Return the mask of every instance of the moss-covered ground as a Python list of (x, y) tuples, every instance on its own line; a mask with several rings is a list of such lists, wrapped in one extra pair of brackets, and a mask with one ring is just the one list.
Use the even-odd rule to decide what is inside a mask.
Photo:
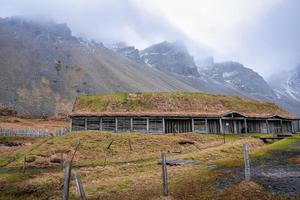
[[(226, 135), (226, 143), (224, 144), (222, 135), (196, 134), (160, 135), (150, 135), (135, 133), (75, 132), (65, 136), (45, 139), (33, 138), (0, 138), (0, 141), (16, 141), (24, 144), (16, 147), (4, 147), (7, 148), (16, 148), (12, 151), (3, 151), (0, 155), (1, 166), (0, 171), (0, 199), (61, 199), (63, 176), (60, 161), (62, 155), (64, 162), (71, 160), (78, 139), (80, 139), (80, 146), (74, 158), (72, 171), (80, 173), (84, 188), (88, 199), (237, 199), (237, 193), (245, 190), (245, 199), (251, 199), (251, 193), (255, 193), (257, 199), (286, 199), (271, 195), (253, 181), (230, 186), (225, 190), (220, 190), (215, 180), (227, 176), (234, 176), (234, 174), (223, 173), (225, 169), (243, 165), (243, 153), (242, 148), (244, 143), (248, 143), (250, 147), (251, 157), (266, 156), (275, 149), (288, 148), (294, 139), (286, 139), (270, 145), (265, 145), (257, 137), (263, 134), (231, 135)], [(161, 178), (161, 167), (158, 163), (160, 159), (161, 152), (166, 152), (168, 161), (170, 159), (175, 160), (179, 159), (194, 160), (193, 164), (178, 166), (168, 166), (170, 197), (162, 197)], [(70, 199), (79, 199), (76, 190), (74, 179), (71, 180)], [(183, 141), (189, 141), (195, 144), (179, 144)], [(26, 160), (25, 164), (26, 169), (23, 174), (24, 156)], [(107, 148), (111, 142), (109, 149)]]

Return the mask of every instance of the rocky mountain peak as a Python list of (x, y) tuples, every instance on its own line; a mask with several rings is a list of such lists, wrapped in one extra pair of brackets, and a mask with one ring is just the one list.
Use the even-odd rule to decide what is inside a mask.
[(235, 89), (247, 93), (245, 94), (250, 94), (255, 97), (261, 99), (268, 99), (273, 98), (274, 94), (273, 90), (261, 76), (256, 72), (251, 69), (245, 67), (241, 64), (237, 62), (227, 61), (229, 62), (216, 63), (210, 67), (203, 70), (202, 72), (206, 74), (215, 80), (230, 86)]
[(69, 28), (65, 23), (61, 24), (57, 24), (53, 22), (49, 21), (34, 21), (28, 20), (18, 17), (12, 17), (10, 18), (6, 18), (0, 19), (0, 25), (1, 25), (3, 29), (12, 28), (14, 28), (15, 32), (22, 31), (32, 32), (35, 36), (39, 36), (40, 37), (44, 36), (51, 37), (59, 37), (64, 39), (68, 39), (72, 38), (72, 34), (70, 29)]
[(109, 45), (111, 49), (120, 54), (121, 54), (126, 57), (130, 59), (139, 63), (140, 63), (144, 64), (144, 60), (141, 58), (139, 50), (137, 49), (133, 46), (126, 46), (128, 45), (124, 42), (120, 42), (118, 43), (114, 43), (116, 44)]
[(178, 74), (185, 76), (191, 76), (198, 77), (199, 75), (196, 64), (195, 65), (194, 59), (189, 53), (186, 48), (183, 44), (177, 42), (173, 43), (165, 41), (161, 43), (155, 44), (141, 51), (141, 56), (147, 64), (160, 70), (165, 72)]

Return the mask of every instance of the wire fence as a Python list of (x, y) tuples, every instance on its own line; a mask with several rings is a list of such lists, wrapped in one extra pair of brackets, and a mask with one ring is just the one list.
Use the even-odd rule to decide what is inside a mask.
[(31, 129), (30, 128), (16, 129), (0, 128), (0, 136), (11, 137), (45, 137), (58, 136), (62, 136), (67, 134), (70, 132), (69, 128), (64, 127), (56, 129), (54, 132), (50, 132), (49, 130)]

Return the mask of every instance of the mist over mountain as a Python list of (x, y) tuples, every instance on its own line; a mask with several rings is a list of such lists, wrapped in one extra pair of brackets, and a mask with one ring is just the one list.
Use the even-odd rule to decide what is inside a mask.
[(88, 41), (78, 38), (72, 36), (69, 28), (64, 24), (38, 23), (17, 18), (8, 18), (4, 19), (0, 19), (0, 65), (1, 69), (0, 86), (0, 101), (3, 106), (12, 108), (16, 110), (21, 114), (36, 115), (41, 116), (66, 115), (70, 112), (75, 96), (82, 94), (94, 94), (102, 92), (127, 91), (193, 91), (194, 89), (188, 85), (181, 82), (172, 77), (157, 70), (135, 62), (105, 47), (100, 43), (92, 41)]
[(299, 106), (300, 108), (300, 64), (293, 69), (289, 71), (282, 73), (274, 75), (274, 77), (269, 81), (271, 86), (273, 87), (278, 100), (278, 104), (285, 108), (289, 110), (294, 110), (294, 114), (295, 113), (300, 116)]
[[(174, 42), (176, 43), (166, 42), (155, 44), (143, 50), (139, 51), (133, 47), (125, 47), (128, 48), (135, 49), (136, 57), (130, 58), (138, 62), (142, 59), (148, 66), (156, 68), (168, 74), (198, 90), (213, 93), (228, 95), (234, 95), (247, 97), (261, 100), (274, 102), (291, 112), (297, 115), (300, 115), (300, 102), (298, 101), (299, 89), (297, 80), (299, 80), (296, 71), (290, 72), (290, 87), (286, 86), (286, 76), (276, 78), (276, 85), (268, 83), (261, 75), (249, 68), (237, 62), (230, 61), (215, 63), (213, 57), (208, 57), (195, 62), (192, 55), (187, 50), (182, 43)], [(132, 57), (123, 51), (123, 55), (129, 58)], [(284, 93), (282, 88), (286, 88)]]
[(75, 96), (83, 94), (92, 95), (97, 93), (122, 91), (127, 92), (152, 91), (202, 91), (210, 93), (241, 96), (274, 102), (291, 112), (295, 114), (300, 114), (299, 89), (299, 67), (290, 73), (287, 79), (282, 78), (280, 83), (270, 85), (257, 73), (239, 63), (230, 61), (216, 63), (212, 57), (197, 61), (196, 65), (194, 58), (183, 43), (167, 41), (152, 45), (142, 50), (124, 43), (119, 43), (106, 47), (102, 43), (74, 37), (66, 24), (58, 24), (51, 22), (38, 22), (16, 18), (0, 19), (0, 65), (1, 69), (0, 86), (0, 107), (6, 107), (14, 109), (20, 114), (42, 116), (66, 116), (70, 112)]

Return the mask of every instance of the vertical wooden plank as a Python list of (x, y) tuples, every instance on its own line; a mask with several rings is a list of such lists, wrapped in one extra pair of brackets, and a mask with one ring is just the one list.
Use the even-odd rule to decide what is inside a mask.
[(268, 120), (266, 120), (267, 132), (268, 133), (270, 133), (269, 125)]
[(76, 172), (75, 177), (76, 186), (80, 196), (80, 200), (86, 200), (86, 197), (83, 187), (80, 177), (80, 175), (81, 174), (77, 173)]
[(168, 181), (167, 170), (166, 161), (166, 157), (165, 153), (162, 153), (161, 156), (162, 162), (161, 160), (162, 164), (162, 174), (163, 190), (163, 194), (164, 196), (168, 196)]
[(219, 118), (220, 129), (220, 133), (223, 133), (223, 129), (222, 118)]
[(149, 118), (146, 119), (147, 125), (147, 133), (149, 133)]
[(87, 130), (87, 116), (85, 119), (85, 130)]
[(103, 127), (102, 122), (102, 117), (100, 117), (99, 128), (100, 132), (101, 131), (103, 130), (102, 125)]
[(206, 133), (209, 133), (208, 126), (208, 120), (209, 119), (205, 118), (205, 129)]
[(162, 121), (163, 125), (162, 123), (163, 129), (163, 133), (166, 133), (165, 124), (165, 118), (163, 118)]
[(245, 133), (248, 133), (247, 120), (245, 117), (244, 121)]
[(280, 120), (281, 129), (281, 133), (283, 133), (283, 122), (284, 121)]
[(115, 119), (115, 132), (118, 132), (118, 120), (116, 116)]
[(236, 120), (233, 120), (234, 129), (234, 133), (237, 134), (237, 127)]
[(130, 117), (130, 132), (134, 131), (133, 130), (133, 117)]
[(248, 181), (250, 180), (251, 173), (250, 172), (250, 164), (248, 152), (249, 150), (248, 144), (244, 144), (244, 157), (245, 173), (245, 180)]
[(71, 164), (72, 163), (68, 162), (67, 161), (64, 173), (64, 178), (63, 193), (62, 199), (64, 200), (68, 200), (69, 198), (69, 186), (71, 175)]

